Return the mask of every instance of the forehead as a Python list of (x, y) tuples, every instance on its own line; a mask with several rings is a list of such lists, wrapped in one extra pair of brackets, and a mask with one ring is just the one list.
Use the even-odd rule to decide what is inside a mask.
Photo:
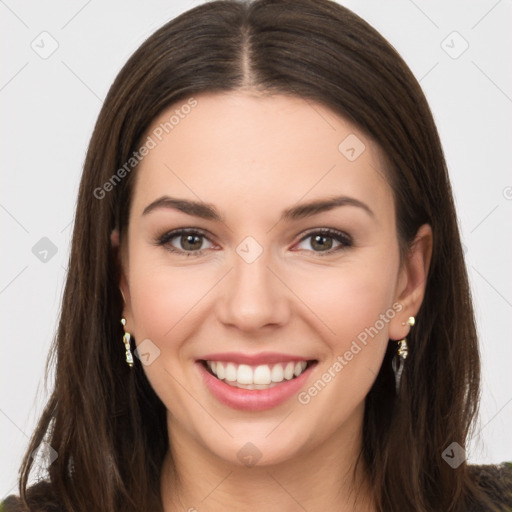
[(202, 200), (228, 207), (226, 200), (232, 205), (254, 206), (274, 204), (280, 208), (297, 202), (302, 199), (310, 200), (327, 195), (347, 194), (373, 203), (376, 208), (389, 206), (391, 191), (384, 175), (384, 159), (378, 146), (362, 131), (323, 105), (298, 97), (281, 95), (263, 96), (241, 92), (196, 95), (194, 108), (185, 107), (192, 104), (187, 98), (168, 108), (155, 119), (144, 137), (144, 141), (152, 140), (152, 148), (137, 167), (133, 208), (142, 211), (146, 204), (164, 194)]

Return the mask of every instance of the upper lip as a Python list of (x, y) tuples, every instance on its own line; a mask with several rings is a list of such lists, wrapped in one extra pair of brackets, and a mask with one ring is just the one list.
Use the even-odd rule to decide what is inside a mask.
[(298, 355), (270, 352), (264, 352), (256, 354), (251, 354), (235, 352), (225, 352), (223, 353), (215, 353), (202, 356), (199, 360), (213, 361), (230, 362), (241, 364), (245, 364), (253, 366), (261, 364), (270, 364), (284, 362), (312, 361), (312, 358), (306, 358)]

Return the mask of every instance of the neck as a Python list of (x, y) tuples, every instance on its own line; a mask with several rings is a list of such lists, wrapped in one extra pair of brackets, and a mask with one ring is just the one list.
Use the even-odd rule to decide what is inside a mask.
[(169, 423), (170, 441), (171, 450), (167, 453), (162, 470), (161, 485), (163, 512), (207, 512), (249, 510), (264, 510), (268, 512), (295, 512), (302, 509), (307, 511), (320, 510), (324, 512), (372, 512), (376, 510), (371, 494), (363, 461), (354, 469), (357, 456), (361, 447), (361, 421), (358, 428), (345, 426), (320, 445), (311, 450), (301, 453), (282, 463), (263, 466), (240, 466), (219, 458), (178, 427)]

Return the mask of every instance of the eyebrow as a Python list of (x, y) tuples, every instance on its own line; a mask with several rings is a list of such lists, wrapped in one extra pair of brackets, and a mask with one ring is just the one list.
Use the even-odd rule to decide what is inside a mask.
[[(312, 216), (342, 206), (354, 206), (362, 209), (374, 219), (375, 215), (368, 205), (358, 199), (346, 196), (337, 196), (330, 198), (320, 199), (294, 206), (283, 211), (280, 220), (297, 220)], [(145, 208), (142, 214), (144, 216), (157, 209), (161, 208), (174, 209), (182, 212), (186, 214), (208, 220), (224, 222), (224, 220), (217, 210), (214, 205), (204, 202), (175, 198), (168, 196), (162, 196), (154, 201)]]

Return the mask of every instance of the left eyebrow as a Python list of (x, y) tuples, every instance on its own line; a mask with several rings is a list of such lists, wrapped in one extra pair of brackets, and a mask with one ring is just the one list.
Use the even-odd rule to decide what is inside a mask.
[[(346, 206), (354, 206), (362, 209), (374, 219), (375, 215), (368, 205), (358, 199), (346, 196), (336, 196), (336, 197), (317, 200), (291, 207), (283, 211), (281, 216), (281, 220), (297, 220), (319, 214), (337, 207)], [(189, 215), (209, 220), (224, 222), (223, 218), (219, 213), (214, 206), (208, 203), (175, 198), (167, 196), (163, 196), (154, 201), (145, 208), (142, 215), (146, 215), (158, 208), (168, 208), (175, 209)]]
[(335, 196), (337, 197), (316, 200), (289, 208), (282, 213), (281, 220), (297, 220), (327, 211), (337, 207), (346, 206), (353, 206), (361, 208), (372, 217), (375, 218), (375, 215), (368, 205), (358, 199), (346, 196)]

